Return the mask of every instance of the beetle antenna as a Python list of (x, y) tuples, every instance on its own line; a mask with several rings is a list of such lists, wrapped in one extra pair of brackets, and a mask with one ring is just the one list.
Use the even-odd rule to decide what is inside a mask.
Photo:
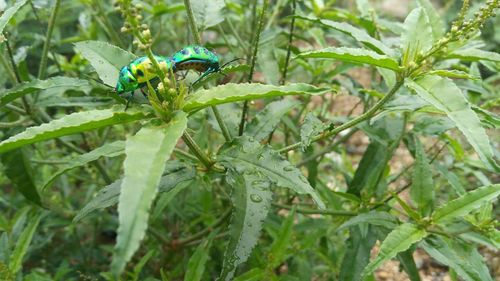
[(223, 68), (227, 65), (231, 63), (242, 59), (243, 58), (236, 58), (234, 59), (229, 61), (222, 65), (220, 68)]
[(86, 74), (83, 74), (81, 75), (96, 82), (104, 86), (114, 90), (115, 88), (106, 84), (101, 81), (90, 76)]

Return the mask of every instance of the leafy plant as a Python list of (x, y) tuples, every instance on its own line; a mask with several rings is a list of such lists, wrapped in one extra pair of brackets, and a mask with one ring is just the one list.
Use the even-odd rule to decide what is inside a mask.
[[(118, 0), (113, 7), (101, 1), (89, 0), (66, 3), (56, 0), (51, 4), (34, 1), (9, 2), (0, 19), (0, 67), (5, 75), (0, 78), (1, 180), (5, 193), (0, 202), (0, 279), (5, 280), (309, 280), (374, 280), (376, 273), (389, 259), (397, 259), (411, 281), (422, 278), (413, 256), (425, 253), (464, 280), (493, 280), (482, 254), (485, 248), (499, 249), (496, 199), (500, 194), (497, 140), (489, 137), (498, 129), (498, 86), (500, 62), (497, 39), (487, 37), (487, 28), (499, 29), (494, 13), (500, 8), (499, 0), (471, 5), (469, 1), (436, 9), (429, 0), (418, 0), (403, 21), (381, 15), (368, 1), (358, 0), (354, 6), (341, 6), (335, 1), (195, 1), (171, 2)], [(155, 55), (166, 56), (191, 43), (219, 50), (221, 63), (240, 57), (240, 65), (226, 66), (197, 83), (194, 73), (164, 68)], [(141, 55), (147, 57), (157, 78), (129, 96), (118, 95), (114, 89), (122, 67)]]

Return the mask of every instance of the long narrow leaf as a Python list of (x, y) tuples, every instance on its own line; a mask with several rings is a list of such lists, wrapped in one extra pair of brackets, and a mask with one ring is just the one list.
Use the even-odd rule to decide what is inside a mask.
[(412, 245), (427, 236), (427, 232), (415, 225), (410, 223), (406, 223), (401, 225), (392, 231), (381, 244), (379, 252), (376, 258), (368, 264), (364, 270), (362, 275), (366, 277), (367, 275), (372, 273), (376, 269), (386, 261), (396, 256), (397, 254), (406, 250)]
[(9, 269), (12, 274), (16, 274), (20, 270), (22, 266), (22, 262), (24, 257), (27, 252), (28, 248), (31, 243), (33, 236), (37, 228), (41, 218), (41, 214), (38, 214), (31, 218), (28, 224), (21, 234), (18, 240), (17, 240), (15, 248), (11, 255), (9, 263)]
[(299, 83), (282, 86), (276, 86), (253, 83), (237, 84), (230, 83), (208, 89), (200, 90), (196, 92), (188, 98), (183, 108), (184, 111), (189, 112), (193, 112), (209, 106), (233, 102), (289, 95), (314, 95), (326, 93), (330, 89), (318, 88), (308, 84)]
[(381, 55), (373, 51), (358, 48), (334, 47), (329, 47), (324, 49), (305, 52), (298, 55), (298, 57), (307, 58), (335, 59), (347, 62), (351, 62), (363, 64), (367, 64), (389, 69), (396, 71), (400, 69), (397, 61), (385, 55)]
[(88, 81), (74, 78), (64, 77), (53, 77), (46, 80), (36, 80), (25, 83), (20, 84), (11, 89), (4, 91), (0, 94), (0, 107), (5, 105), (14, 100), (25, 95), (35, 93), (41, 90), (65, 89), (66, 90), (72, 89), (76, 90), (88, 88), (90, 85)]
[(433, 222), (437, 223), (441, 223), (447, 220), (461, 217), (467, 214), (475, 209), (482, 207), (484, 203), (490, 201), (494, 199), (500, 195), (500, 184), (494, 184), (481, 187), (462, 196), (454, 200), (450, 201), (438, 209), (433, 213), (432, 218)]
[(454, 121), (458, 129), (464, 134), (466, 138), (486, 165), (493, 170), (500, 171), (500, 168), (494, 159), (494, 154), (487, 135), (476, 113), (472, 110), (470, 105), (463, 95), (461, 90), (449, 79), (436, 76), (427, 75), (415, 81), (408, 79), (405, 80), (405, 85), (412, 89), (423, 99), (438, 109), (444, 111), (451, 120)]
[(230, 169), (228, 175), (228, 182), (233, 186), (232, 199), (234, 208), (230, 226), (230, 231), (231, 235), (225, 252), (222, 272), (218, 280), (223, 281), (227, 281), (232, 280), (237, 266), (243, 263), (247, 260), (258, 241), (264, 220), (267, 216), (271, 204), (272, 194), (270, 187), (270, 182), (263, 176), (256, 173), (245, 173), (241, 176), (236, 172)]
[(105, 109), (103, 110), (94, 110), (74, 113), (41, 125), (35, 127), (31, 127), (20, 133), (0, 143), (0, 153), (14, 149), (25, 145), (34, 143), (63, 136), (91, 130), (104, 127), (143, 119), (147, 116), (145, 112), (133, 110), (123, 111), (123, 109)]
[(2, 162), (5, 168), (5, 174), (11, 181), (16, 188), (25, 198), (41, 206), (41, 199), (38, 190), (36, 186), (35, 175), (34, 170), (29, 159), (29, 155), (28, 148), (21, 148), (5, 153), (1, 155)]
[[(5, 27), (8, 23), (10, 20), (19, 9), (26, 4), (27, 0), (22, 0), (17, 2), (13, 5), (13, 6), (4, 11), (0, 18), (0, 34), (2, 34)], [(0, 42), (2, 42), (1, 39)]]
[(122, 183), (118, 209), (119, 215), (119, 227), (117, 232), (118, 236), (113, 255), (113, 261), (111, 265), (111, 270), (116, 277), (120, 275), (124, 269), (126, 264), (138, 248), (140, 243), (144, 236), (147, 228), (150, 207), (156, 195), (158, 187), (165, 164), (173, 150), (178, 140), (181, 136), (186, 128), (187, 122), (186, 114), (179, 111), (166, 127), (144, 127), (134, 136), (129, 138), (126, 143), (126, 158), (124, 164), (124, 178)]

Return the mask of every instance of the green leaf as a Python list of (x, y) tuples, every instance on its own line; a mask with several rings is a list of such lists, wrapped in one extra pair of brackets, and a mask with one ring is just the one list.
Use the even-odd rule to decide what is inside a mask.
[(436, 223), (441, 223), (451, 219), (463, 217), (472, 211), (476, 209), (481, 207), (484, 203), (488, 202), (494, 199), (500, 195), (500, 184), (494, 184), (492, 185), (483, 186), (462, 196), (458, 198), (448, 202), (444, 205), (437, 209), (436, 209), (431, 218)]
[(178, 140), (182, 135), (187, 125), (186, 113), (178, 112), (165, 127), (144, 127), (135, 135), (126, 140), (126, 158), (124, 162), (124, 178), (122, 183), (118, 206), (119, 220), (119, 227), (117, 233), (117, 241), (114, 250), (111, 270), (117, 278), (124, 269), (126, 264), (138, 248), (140, 243), (144, 236), (147, 228), (150, 207), (156, 195), (164, 167)]
[(398, 254), (397, 257), (400, 262), (401, 265), (404, 270), (408, 275), (410, 279), (410, 281), (419, 281), (421, 280), (419, 274), (413, 255), (414, 250), (410, 249), (407, 250)]
[[(193, 167), (184, 165), (178, 161), (168, 161), (159, 185), (158, 192), (166, 192), (173, 197), (183, 188), (176, 188), (179, 184), (193, 179), (196, 175)], [(118, 180), (101, 189), (77, 214), (73, 219), (73, 223), (77, 223), (94, 211), (112, 206), (118, 203), (121, 188), (122, 180)], [(154, 219), (155, 214), (151, 215)]]
[(11, 181), (19, 192), (27, 199), (41, 206), (41, 199), (36, 186), (35, 181), (33, 168), (29, 159), (29, 151), (25, 148), (22, 148), (2, 154), (2, 163), (5, 168), (5, 174)]
[(228, 183), (233, 187), (232, 192), (233, 213), (230, 225), (230, 238), (224, 256), (223, 268), (218, 280), (223, 281), (233, 280), (234, 274), (237, 266), (243, 263), (247, 260), (258, 241), (264, 220), (267, 216), (272, 200), (272, 193), (270, 189), (271, 184), (262, 174), (246, 172), (242, 174), (231, 169), (228, 170)]
[(434, 205), (435, 195), (432, 169), (426, 156), (424, 148), (418, 137), (414, 136), (415, 144), (415, 160), (412, 177), (412, 182), (410, 190), (410, 195), (412, 200), (416, 205), (419, 212), (422, 216), (426, 216), (430, 214)]
[(450, 267), (457, 272), (458, 275), (466, 281), (490, 281), (492, 280), (483, 257), (478, 252), (475, 246), (466, 244), (457, 239), (453, 240), (442, 237), (435, 236), (431, 236), (424, 241), (421, 245), (426, 252), (438, 262)]
[(291, 243), (294, 223), (295, 215), (295, 208), (292, 208), (291, 212), (287, 215), (286, 219), (282, 222), (281, 226), (275, 240), (274, 240), (268, 253), (266, 269), (267, 273), (271, 272), (285, 260), (288, 248)]
[(33, 236), (37, 228), (41, 218), (41, 214), (39, 213), (34, 216), (35, 217), (30, 218), (30, 221), (17, 240), (15, 248), (10, 257), (9, 264), (9, 269), (11, 273), (15, 275), (21, 268), (24, 256), (27, 252), (28, 248), (31, 243)]
[(39, 126), (27, 128), (26, 130), (0, 143), (0, 153), (4, 152), (26, 145), (63, 136), (91, 130), (108, 126), (139, 120), (146, 118), (146, 114), (142, 111), (132, 110), (125, 111), (121, 108), (116, 110), (112, 109), (94, 110), (74, 113), (41, 125)]
[(333, 47), (324, 48), (324, 49), (305, 52), (299, 54), (298, 57), (307, 58), (335, 59), (347, 62), (356, 63), (367, 64), (389, 69), (396, 71), (400, 69), (398, 62), (390, 57), (385, 55), (381, 55), (373, 51), (363, 49), (359, 48)]
[[(5, 27), (8, 23), (10, 20), (19, 9), (26, 4), (27, 0), (21, 0), (17, 2), (13, 5), (13, 6), (4, 11), (2, 15), (0, 17), (0, 34), (2, 34)], [(0, 39), (0, 43), (2, 43), (4, 41)]]
[(134, 267), (134, 269), (130, 280), (132, 281), (136, 281), (139, 280), (140, 273), (141, 273), (144, 267), (149, 260), (149, 259), (155, 255), (156, 255), (156, 251), (154, 250), (150, 250), (150, 251), (140, 259)]
[(493, 170), (500, 171), (500, 168), (494, 159), (494, 154), (487, 135), (485, 131), (481, 126), (480, 120), (466, 99), (463, 95), (461, 90), (449, 79), (436, 76), (425, 76), (415, 81), (408, 79), (405, 80), (405, 85), (417, 93), (423, 99), (438, 109), (445, 112), (450, 119), (455, 122), (456, 126), (464, 135), (486, 165)]
[(69, 160), (69, 164), (66, 165), (61, 168), (47, 180), (41, 189), (42, 191), (46, 188), (59, 176), (72, 169), (83, 166), (89, 163), (97, 160), (102, 157), (115, 157), (124, 154), (125, 142), (123, 141), (117, 141), (115, 142), (109, 143), (102, 146), (87, 153), (80, 155)]
[(193, 255), (189, 259), (186, 271), (184, 278), (185, 281), (197, 281), (202, 280), (203, 274), (205, 270), (205, 266), (207, 261), (209, 257), (209, 252), (211, 245), (211, 237), (199, 245), (196, 249)]
[(314, 114), (310, 113), (308, 113), (304, 119), (304, 121), (300, 129), (300, 133), (301, 143), (303, 151), (305, 151), (306, 148), (310, 146), (313, 137), (320, 133), (321, 132), (325, 129), (325, 124), (318, 119)]
[[(392, 157), (394, 151), (397, 147), (400, 141), (401, 136), (404, 132), (404, 119), (398, 114), (391, 113), (376, 121), (371, 126), (363, 125), (363, 130), (367, 132), (371, 139), (370, 143), (365, 151), (352, 180), (349, 183), (348, 193), (354, 194), (359, 196), (362, 191), (367, 195), (374, 194), (382, 180), (388, 162)], [(377, 158), (377, 162), (372, 160)]]
[(289, 188), (300, 194), (309, 194), (320, 208), (325, 209), (324, 204), (315, 191), (310, 185), (307, 180), (296, 167), (286, 160), (277, 152), (268, 146), (262, 146), (260, 143), (245, 136), (233, 139), (233, 141), (228, 148), (227, 145), (220, 153), (219, 159), (222, 165), (234, 169), (239, 173), (248, 172), (259, 172), (266, 176), (278, 186)]
[(500, 54), (493, 52), (486, 51), (474, 48), (466, 48), (462, 49), (459, 49), (454, 51), (450, 53), (445, 57), (448, 59), (459, 59), (465, 61), (479, 61), (483, 60), (487, 61), (500, 62)]
[(376, 234), (373, 227), (368, 226), (368, 227), (355, 226), (350, 228), (350, 235), (346, 242), (346, 251), (341, 266), (339, 280), (348, 281), (359, 281), (363, 270), (368, 263), (369, 263), (371, 251), (377, 240)]
[(403, 64), (406, 65), (415, 60), (419, 53), (425, 53), (432, 47), (433, 41), (433, 33), (428, 17), (423, 8), (417, 8), (412, 10), (405, 20), (404, 25), (405, 32), (402, 34), (401, 41), (401, 48), (403, 55)]
[(89, 61), (96, 71), (99, 77), (103, 82), (104, 84), (115, 87), (119, 75), (119, 71), (123, 66), (127, 65), (136, 58), (136, 56), (120, 48), (101, 41), (82, 41), (80, 42), (74, 43), (76, 49)]
[(429, 0), (417, 0), (418, 6), (424, 9), (429, 19), (429, 22), (432, 30), (433, 36), (433, 41), (435, 42), (442, 38), (445, 33), (445, 25), (443, 19), (438, 13), (432, 4)]
[(338, 227), (337, 232), (348, 227), (355, 226), (364, 223), (380, 226), (389, 229), (394, 229), (397, 225), (397, 221), (395, 217), (386, 212), (378, 211), (372, 211), (360, 214), (351, 218)]
[(289, 95), (313, 95), (326, 93), (330, 89), (318, 88), (308, 84), (299, 83), (295, 84), (290, 84), (283, 86), (277, 86), (252, 83), (237, 84), (229, 83), (208, 89), (204, 89), (197, 91), (186, 100), (183, 110), (187, 112), (191, 112), (199, 110), (209, 106), (240, 101)]
[(351, 36), (359, 42), (363, 43), (367, 47), (378, 53), (383, 55), (394, 56), (395, 52), (380, 41), (372, 37), (364, 30), (353, 26), (345, 22), (337, 22), (329, 20), (319, 19), (311, 17), (301, 16), (296, 16), (297, 18), (311, 21), (318, 22), (328, 27), (335, 29)]
[(433, 70), (428, 72), (427, 74), (430, 75), (437, 75), (443, 77), (453, 78), (464, 79), (474, 80), (481, 79), (478, 77), (472, 76), (472, 75), (466, 72), (458, 70), (451, 70), (439, 69), (437, 70)]
[(213, 0), (209, 1), (201, 0), (190, 0), (194, 16), (196, 20), (196, 24), (203, 30), (209, 27), (214, 26), (218, 24), (223, 21), (224, 21), (223, 10), (225, 8), (225, 4), (224, 0)]
[(263, 269), (259, 268), (254, 268), (250, 270), (241, 275), (234, 279), (234, 281), (259, 281), (263, 280), (264, 274), (264, 273)]
[(257, 141), (261, 141), (268, 137), (274, 130), (279, 123), (283, 115), (284, 115), (299, 104), (298, 100), (284, 99), (270, 103), (252, 119), (252, 121), (246, 126), (244, 134), (251, 137)]
[(20, 84), (8, 90), (4, 91), (0, 94), (0, 106), (3, 106), (16, 99), (23, 96), (37, 92), (41, 90), (49, 90), (60, 89), (67, 90), (72, 89), (77, 90), (83, 87), (89, 87), (90, 85), (88, 81), (74, 78), (64, 77), (53, 77), (46, 80), (35, 80), (28, 82)]
[(410, 223), (406, 223), (399, 226), (391, 232), (381, 244), (380, 249), (376, 258), (369, 263), (363, 271), (362, 275), (365, 277), (372, 273), (376, 269), (386, 261), (396, 256), (397, 254), (406, 250), (415, 243), (421, 240), (427, 236), (427, 232), (423, 229), (421, 229), (416, 225)]

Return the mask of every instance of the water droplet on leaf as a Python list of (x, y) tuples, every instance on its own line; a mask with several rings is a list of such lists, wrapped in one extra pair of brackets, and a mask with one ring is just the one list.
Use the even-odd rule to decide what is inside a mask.
[(250, 197), (251, 200), (256, 203), (262, 202), (263, 198), (262, 200), (262, 197), (256, 194), (251, 194)]

